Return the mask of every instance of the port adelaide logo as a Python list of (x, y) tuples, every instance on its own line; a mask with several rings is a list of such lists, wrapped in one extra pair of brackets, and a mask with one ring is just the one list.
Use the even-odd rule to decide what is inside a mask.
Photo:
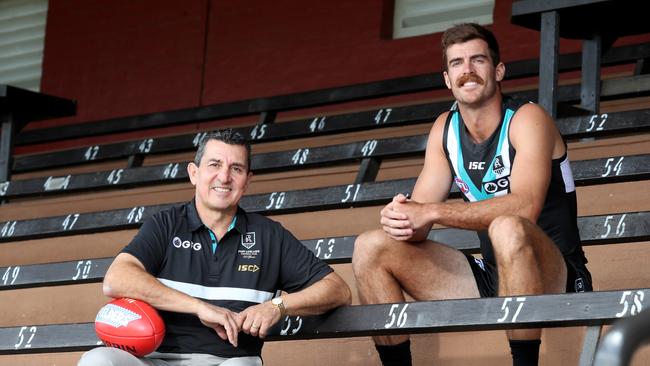
[(499, 155), (495, 157), (493, 165), (493, 170), (496, 175), (498, 175), (502, 174), (505, 168), (501, 155)]
[(260, 251), (259, 249), (252, 249), (256, 244), (256, 232), (247, 232), (241, 235), (241, 245), (246, 249), (239, 249), (238, 254), (242, 257), (246, 259), (252, 259), (256, 258)]
[(241, 238), (241, 243), (246, 249), (250, 249), (256, 244), (255, 237), (255, 232), (246, 232), (248, 233), (242, 235)]

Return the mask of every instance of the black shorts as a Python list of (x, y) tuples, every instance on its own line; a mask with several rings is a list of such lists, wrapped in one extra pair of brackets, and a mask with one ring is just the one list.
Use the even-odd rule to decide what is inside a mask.
[[(466, 254), (467, 259), (472, 271), (478, 287), (479, 292), (481, 297), (494, 297), (498, 296), (498, 275), (496, 267), (489, 263), (470, 255)], [(567, 274), (566, 293), (592, 291), (592, 281), (590, 273), (587, 269), (583, 260), (574, 258), (570, 256), (564, 258), (567, 269)]]

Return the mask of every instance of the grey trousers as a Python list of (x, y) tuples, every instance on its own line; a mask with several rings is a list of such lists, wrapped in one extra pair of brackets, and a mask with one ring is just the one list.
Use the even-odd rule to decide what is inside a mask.
[(223, 358), (207, 354), (191, 354), (169, 353), (161, 353), (155, 352), (142, 358), (136, 357), (127, 352), (120, 349), (107, 347), (98, 347), (83, 354), (77, 365), (80, 366), (199, 366), (262, 366), (262, 360), (258, 357)]

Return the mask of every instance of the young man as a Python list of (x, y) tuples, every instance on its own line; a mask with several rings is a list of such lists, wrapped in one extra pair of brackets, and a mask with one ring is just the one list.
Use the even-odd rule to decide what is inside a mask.
[[(159, 310), (166, 324), (166, 336), (158, 351), (144, 358), (137, 358), (120, 349), (101, 347), (83, 354), (79, 364), (84, 366), (119, 365), (125, 366), (162, 365), (209, 365), (238, 366), (261, 365), (261, 347), (269, 328), (288, 315), (315, 315), (350, 302), (350, 290), (344, 281), (328, 266), (319, 260), (280, 224), (257, 214), (246, 213), (238, 204), (250, 181), (250, 147), (241, 135), (230, 129), (209, 134), (201, 141), (194, 161), (188, 164), (189, 177), (195, 188), (195, 200), (156, 214), (145, 222), (133, 241), (117, 256), (107, 272), (103, 285), (104, 294), (111, 297), (128, 297), (143, 300)], [(277, 290), (283, 290), (290, 293), (274, 299)]]
[[(516, 102), (501, 95), (500, 84), (506, 68), (500, 61), (497, 40), (491, 32), (476, 24), (461, 24), (448, 29), (441, 38), (445, 66), (444, 79), (456, 100), (456, 108), (439, 116), (430, 131), (423, 168), (414, 187), (412, 200), (399, 193), (381, 212), (382, 229), (360, 235), (355, 244), (353, 267), (361, 300), (365, 304), (406, 301), (402, 291), (419, 300), (526, 295), (591, 290), (591, 280), (581, 246), (577, 226), (575, 189), (567, 155), (567, 148), (552, 119), (537, 104)], [(425, 239), (433, 224), (476, 230), (480, 238), (482, 259), (477, 259), (447, 246)], [(514, 365), (537, 365), (541, 330), (507, 330)], [(407, 336), (387, 336), (374, 338), (383, 365), (411, 365), (410, 344)], [(445, 202), (453, 181), (461, 190), (465, 202)]]

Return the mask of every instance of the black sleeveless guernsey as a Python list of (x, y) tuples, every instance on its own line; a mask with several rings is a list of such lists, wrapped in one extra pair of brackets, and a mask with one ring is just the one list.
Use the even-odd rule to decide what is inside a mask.
[[(510, 142), (509, 133), (510, 123), (517, 110), (524, 104), (504, 96), (502, 112), (502, 121), (490, 137), (477, 145), (471, 140), (459, 111), (453, 106), (446, 121), (443, 137), (443, 144), (447, 159), (455, 182), (462, 194), (465, 201), (473, 202), (485, 200), (509, 194), (511, 168), (516, 158), (516, 151)], [(572, 262), (587, 262), (581, 246), (577, 224), (577, 207), (575, 187), (567, 153), (560, 158), (552, 160), (551, 178), (543, 208), (537, 222), (542, 229), (555, 243), (565, 257), (571, 258)], [(483, 259), (496, 266), (492, 245), (486, 231), (478, 231)]]

